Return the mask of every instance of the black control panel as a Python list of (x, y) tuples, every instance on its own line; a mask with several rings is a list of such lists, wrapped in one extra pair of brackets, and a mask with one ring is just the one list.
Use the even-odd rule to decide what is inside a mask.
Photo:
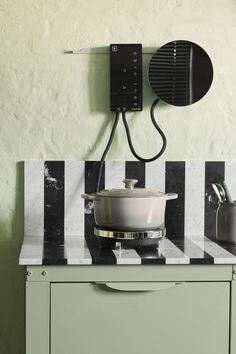
[(110, 47), (110, 108), (112, 112), (137, 111), (142, 111), (142, 106), (143, 95), (142, 90), (142, 44), (111, 44)]

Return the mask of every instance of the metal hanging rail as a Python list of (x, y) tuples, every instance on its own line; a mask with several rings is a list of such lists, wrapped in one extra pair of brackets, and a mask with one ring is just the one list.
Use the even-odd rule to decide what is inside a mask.
[[(105, 46), (103, 47), (83, 48), (68, 50), (69, 51), (65, 50), (64, 53), (67, 54), (109, 54), (109, 46)], [(159, 48), (155, 47), (147, 47), (142, 49), (143, 54), (152, 54)]]

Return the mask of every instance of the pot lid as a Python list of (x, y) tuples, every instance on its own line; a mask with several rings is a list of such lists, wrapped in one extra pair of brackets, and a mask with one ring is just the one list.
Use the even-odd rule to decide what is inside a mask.
[(154, 190), (143, 188), (134, 188), (135, 184), (139, 181), (136, 179), (125, 179), (122, 182), (125, 184), (125, 188), (117, 189), (113, 189), (103, 190), (97, 193), (98, 196), (109, 197), (130, 198), (137, 198), (156, 197), (163, 197), (165, 194), (161, 192)]

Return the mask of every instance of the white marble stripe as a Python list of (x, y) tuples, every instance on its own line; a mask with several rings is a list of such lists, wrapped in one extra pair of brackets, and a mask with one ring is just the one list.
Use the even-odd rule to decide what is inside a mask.
[(141, 264), (141, 258), (134, 249), (117, 249), (113, 250), (114, 255), (116, 256), (117, 264)]
[(185, 224), (185, 235), (189, 235), (204, 234), (204, 205), (205, 183), (205, 162), (186, 162), (185, 173), (185, 218), (184, 216)]
[[(184, 253), (187, 257), (192, 258), (204, 258), (204, 251), (193, 242), (192, 243), (190, 237), (186, 236), (185, 237), (183, 241), (179, 241), (182, 246), (183, 244), (184, 249)], [(175, 245), (178, 246), (178, 244)]]
[(236, 264), (236, 258), (215, 258), (214, 260), (214, 264)]
[(236, 200), (236, 161), (226, 161), (225, 164), (225, 181), (229, 188), (233, 200)]
[(43, 239), (44, 233), (44, 161), (41, 160), (37, 161), (24, 161), (24, 235), (32, 235), (32, 237), (39, 236)]
[(159, 160), (158, 160), (146, 164), (146, 174), (145, 179), (146, 177), (146, 183), (145, 183), (147, 188), (158, 190), (161, 192), (165, 192), (165, 161)]
[(236, 263), (236, 257), (232, 254), (221, 247), (217, 244), (206, 237), (205, 237), (203, 241), (200, 241), (196, 239), (191, 240), (198, 246), (214, 258), (214, 263), (217, 264), (229, 264)]
[(67, 237), (65, 241), (65, 256), (67, 259), (67, 264), (71, 265), (74, 264), (74, 265), (79, 264), (81, 265), (86, 264), (84, 265), (92, 264), (92, 258), (89, 250), (86, 244), (85, 240), (82, 239), (78, 237), (72, 237), (74, 236), (70, 237)]
[(204, 252), (204, 250), (202, 249), (197, 245), (193, 242), (191, 242), (191, 239), (187, 237), (185, 237), (184, 242), (184, 253), (190, 258), (198, 258), (203, 259), (205, 257)]
[(35, 237), (35, 235), (32, 236), (28, 235), (30, 236), (25, 236), (23, 244), (21, 250), (19, 260), (19, 264), (22, 265), (40, 265), (42, 264), (43, 254), (43, 241), (42, 237)]
[(84, 193), (84, 161), (65, 161), (65, 214), (64, 225), (65, 239), (69, 236), (75, 236), (79, 237), (84, 238), (84, 199), (81, 198), (81, 194)]
[(171, 242), (168, 238), (164, 237), (160, 242), (159, 247), (161, 253), (166, 259), (166, 264), (188, 264), (191, 262), (190, 261), (189, 257), (185, 255), (182, 251)]
[(117, 188), (124, 188), (124, 183), (123, 185), (122, 181), (125, 177), (125, 162), (119, 161), (105, 161), (105, 187), (106, 189)]
[(23, 257), (19, 259), (19, 265), (42, 265), (42, 259), (25, 258), (24, 258)]

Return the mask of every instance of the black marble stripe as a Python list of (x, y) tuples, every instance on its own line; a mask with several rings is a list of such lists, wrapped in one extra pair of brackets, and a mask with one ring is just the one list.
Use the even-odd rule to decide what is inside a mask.
[(170, 192), (169, 193), (173, 192), (178, 194), (178, 198), (174, 200), (167, 201), (166, 209), (165, 222), (165, 226), (167, 231), (167, 235), (169, 239), (184, 239), (184, 224), (185, 192), (185, 162), (166, 162), (166, 176), (165, 180), (166, 188), (166, 193)]
[(136, 253), (137, 252), (141, 259), (141, 264), (165, 264), (165, 258), (155, 246), (146, 246), (142, 247), (139, 247), (135, 248)]
[(190, 264), (214, 264), (214, 258), (210, 259), (212, 258), (205, 257), (207, 258), (203, 257), (205, 258), (190, 258)]
[(53, 243), (57, 245), (64, 243), (64, 161), (45, 161), (44, 166), (44, 240)]
[(100, 265), (105, 264), (112, 265), (117, 264), (117, 259), (115, 255), (112, 251), (112, 249), (108, 248), (100, 247), (95, 248), (97, 249), (93, 249), (92, 254), (91, 252), (92, 260), (93, 264)]
[(45, 265), (65, 265), (67, 264), (67, 260), (65, 256), (65, 249), (64, 245), (58, 245), (48, 242), (45, 241), (44, 243), (43, 252), (43, 257), (42, 264)]
[(130, 179), (137, 179), (138, 181), (138, 183), (134, 186), (137, 187), (141, 187), (141, 188), (145, 187), (145, 164), (144, 162), (136, 161), (126, 161), (125, 166), (125, 178)]
[[(93, 264), (116, 264), (116, 258), (114, 254), (111, 249), (101, 248), (95, 235), (94, 234), (94, 230), (95, 224), (93, 211), (91, 208), (93, 202), (85, 199), (85, 239), (91, 255)], [(100, 163), (96, 161), (85, 161), (85, 193), (96, 193), (96, 188), (98, 172)], [(103, 189), (105, 188), (105, 168), (103, 168), (103, 172), (101, 178), (100, 188)]]
[(221, 183), (224, 181), (225, 169), (225, 162), (205, 162), (205, 207), (204, 230), (204, 235), (212, 239), (215, 239), (216, 231), (216, 212), (218, 205), (218, 200), (212, 188), (211, 183)]

